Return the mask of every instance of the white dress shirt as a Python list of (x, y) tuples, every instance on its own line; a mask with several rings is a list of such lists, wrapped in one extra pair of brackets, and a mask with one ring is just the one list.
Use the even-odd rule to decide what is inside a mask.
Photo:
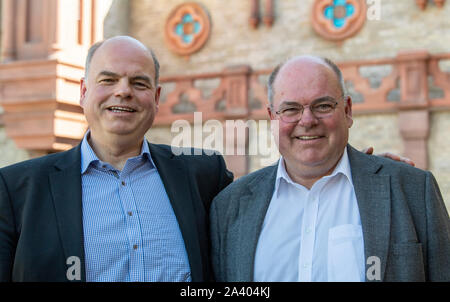
[(267, 282), (284, 281), (365, 281), (364, 244), (360, 216), (352, 179), (349, 161), (346, 148), (342, 157), (331, 175), (323, 177), (314, 184), (310, 190), (303, 186), (292, 181), (286, 171), (283, 157), (279, 162), (274, 192), (267, 212), (259, 238), (256, 251), (254, 267), (254, 280)]

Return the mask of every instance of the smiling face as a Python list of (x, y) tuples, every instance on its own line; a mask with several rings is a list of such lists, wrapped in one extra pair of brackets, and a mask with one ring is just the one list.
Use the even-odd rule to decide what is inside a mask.
[(151, 54), (145, 47), (135, 40), (128, 38), (114, 38), (104, 42), (95, 52), (91, 62), (87, 77), (81, 81), (81, 94), (80, 103), (83, 109), (91, 131), (91, 138), (100, 141), (111, 139), (135, 140), (137, 142), (141, 142), (145, 134), (151, 126), (158, 109), (160, 87), (156, 87), (155, 78), (155, 68)]
[(280, 120), (278, 133), (273, 133), (278, 140), (279, 150), (285, 161), (287, 171), (293, 179), (300, 178), (318, 178), (330, 173), (341, 157), (348, 141), (349, 128), (352, 124), (351, 109), (351, 101), (349, 97), (343, 98), (341, 89), (336, 75), (333, 70), (318, 59), (307, 57), (299, 57), (287, 62), (280, 70), (273, 84), (274, 93), (273, 102), (273, 110), (268, 111), (272, 120), (279, 118), (275, 112), (288, 106), (302, 105), (307, 106), (325, 100), (338, 102), (336, 109), (329, 116), (318, 119), (312, 114), (309, 107), (305, 108), (301, 120), (294, 123), (287, 123)]

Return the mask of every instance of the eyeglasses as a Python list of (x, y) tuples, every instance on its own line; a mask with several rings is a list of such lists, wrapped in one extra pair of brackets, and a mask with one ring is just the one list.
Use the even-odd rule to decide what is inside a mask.
[(327, 118), (325, 117), (331, 116), (334, 112), (338, 104), (338, 103), (335, 99), (330, 100), (318, 101), (309, 105), (305, 106), (299, 104), (293, 105), (289, 105), (275, 112), (278, 116), (279, 115), (281, 120), (286, 123), (296, 123), (301, 120), (304, 110), (308, 106), (312, 114), (318, 119)]

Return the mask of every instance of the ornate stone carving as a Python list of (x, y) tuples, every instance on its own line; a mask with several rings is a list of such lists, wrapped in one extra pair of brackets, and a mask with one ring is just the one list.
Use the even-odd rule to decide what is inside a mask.
[(274, 21), (274, 10), (273, 5), (274, 7), (273, 0), (266, 0), (265, 9), (265, 13), (263, 17), (263, 21), (267, 27), (271, 27), (273, 25)]
[(426, 0), (416, 0), (416, 4), (421, 10), (425, 10), (428, 1)]
[(258, 0), (251, 0), (251, 11), (249, 19), (249, 23), (251, 28), (255, 29), (258, 27), (261, 20), (262, 18), (263, 23), (268, 27), (272, 27), (275, 18), (274, 13), (274, 5), (273, 0), (266, 0), (265, 4), (264, 13), (264, 14), (261, 18), (260, 13), (260, 1)]
[[(425, 10), (428, 3), (428, 1), (426, 0), (416, 0), (416, 4), (421, 10)], [(445, 2), (445, 0), (433, 0), (434, 4), (439, 8), (442, 8), (444, 6)]]
[(314, 29), (318, 34), (326, 39), (331, 40), (338, 41), (346, 39), (356, 34), (362, 27), (365, 22), (367, 6), (365, 0), (316, 0), (313, 6), (312, 15), (312, 24)]
[(445, 3), (445, 0), (434, 0), (435, 5), (439, 8), (442, 8)]
[(180, 55), (188, 56), (200, 50), (209, 38), (211, 26), (209, 14), (200, 4), (194, 3), (185, 3), (176, 7), (170, 14), (167, 19), (165, 29), (165, 35), (167, 44), (171, 50)]
[(249, 23), (251, 28), (255, 29), (258, 27), (260, 19), (259, 5), (259, 0), (251, 0), (251, 11), (249, 19)]

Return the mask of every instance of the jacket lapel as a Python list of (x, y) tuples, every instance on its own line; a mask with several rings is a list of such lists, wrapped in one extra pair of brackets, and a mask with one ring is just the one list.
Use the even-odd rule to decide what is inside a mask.
[[(352, 177), (354, 187), (359, 209), (363, 231), (365, 259), (367, 261), (369, 257), (374, 256), (380, 258), (381, 278), (383, 282), (386, 265), (390, 235), (391, 213), (390, 184), (390, 176), (376, 174), (382, 166), (374, 156), (366, 155), (356, 150), (349, 145), (348, 150), (349, 159), (351, 167)], [(370, 260), (366, 265), (366, 270), (374, 264)]]
[(243, 194), (240, 200), (239, 210), (243, 212), (241, 221), (240, 222), (239, 241), (236, 246), (240, 249), (238, 254), (241, 258), (239, 261), (243, 264), (238, 267), (237, 280), (254, 280), (254, 265), (256, 249), (261, 230), (273, 193), (275, 184), (277, 165), (267, 167), (265, 172), (248, 184), (249, 190)]
[(197, 219), (193, 209), (194, 208), (191, 191), (189, 184), (190, 183), (188, 173), (182, 160), (175, 157), (173, 153), (153, 144), (149, 144), (150, 152), (159, 174), (161, 178), (175, 214), (183, 237), (186, 249), (191, 266), (192, 281), (202, 281), (208, 276), (203, 276), (203, 265), (197, 225)]
[(55, 164), (55, 172), (49, 174), (49, 180), (57, 221), (57, 223), (63, 248), (65, 260), (73, 255), (79, 257), (81, 264), (81, 281), (85, 281), (85, 267), (84, 250), (83, 227), (82, 215), (81, 172), (81, 159), (80, 144), (77, 147), (63, 153), (61, 158)]

